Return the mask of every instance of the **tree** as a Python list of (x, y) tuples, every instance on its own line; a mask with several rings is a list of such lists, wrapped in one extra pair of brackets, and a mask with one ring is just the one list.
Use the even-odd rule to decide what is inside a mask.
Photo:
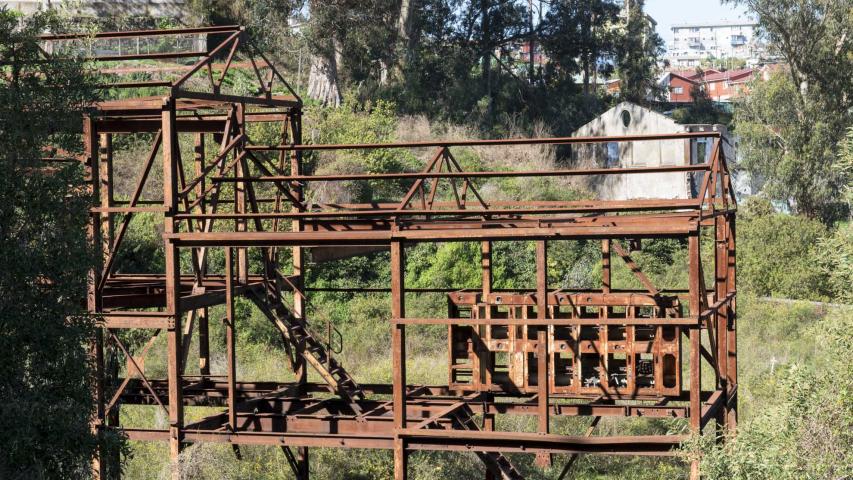
[(653, 21), (644, 12), (644, 0), (627, 0), (623, 9), (625, 24), (621, 37), (617, 42), (616, 53), (616, 62), (620, 83), (620, 96), (625, 100), (640, 104), (647, 104), (649, 99), (656, 99), (662, 94), (661, 89), (657, 82), (657, 60), (663, 52), (663, 41), (655, 31)]
[(358, 88), (362, 97), (367, 98), (374, 96), (377, 88), (386, 84), (395, 59), (400, 7), (398, 0), (371, 0), (367, 1), (345, 0), (324, 1), (310, 0), (309, 5), (309, 17), (306, 39), (313, 55), (311, 74), (309, 81), (309, 96), (329, 105), (339, 106), (347, 86)]
[(55, 164), (47, 170), (41, 159), (45, 145), (54, 144), (70, 150), (79, 145), (81, 110), (92, 99), (91, 81), (79, 61), (54, 59), (45, 63), (36, 36), (43, 31), (60, 29), (61, 23), (53, 13), (39, 13), (25, 19), (5, 9), (0, 11), (0, 167), (0, 249), (3, 253), (0, 268), (0, 378), (0, 447), (0, 478), (85, 478), (97, 444), (89, 424), (94, 412), (87, 345), (93, 332), (88, 317), (79, 314), (84, 310), (88, 266), (93, 257), (85, 238), (89, 204), (79, 164)]
[(762, 33), (771, 47), (786, 63), (766, 84), (754, 84), (749, 94), (736, 105), (735, 119), (741, 140), (744, 167), (766, 180), (765, 192), (776, 200), (787, 202), (793, 210), (829, 223), (844, 216), (846, 207), (840, 200), (845, 178), (836, 166), (839, 160), (838, 152), (846, 130), (853, 122), (853, 35), (853, 11), (848, 2), (825, 0), (739, 0), (733, 3), (746, 5), (756, 16)]
[(824, 301), (832, 298), (827, 276), (820, 266), (821, 260), (825, 255), (820, 246), (821, 242), (827, 235), (827, 229), (820, 221), (801, 216), (775, 212), (769, 201), (760, 197), (753, 197), (743, 204), (738, 226), (738, 278), (739, 290), (758, 296), (774, 296), (787, 298)]
[(543, 32), (543, 46), (561, 71), (570, 78), (579, 71), (582, 75), (583, 89), (584, 94), (590, 94), (590, 79), (596, 77), (596, 73), (600, 72), (607, 77), (613, 70), (613, 63), (601, 60), (613, 56), (617, 34), (614, 26), (618, 24), (620, 7), (617, 3), (611, 0), (568, 0), (554, 3), (546, 16)]
[(848, 131), (846, 138), (842, 142), (841, 151), (839, 155), (839, 162), (835, 165), (836, 170), (842, 179), (841, 184), (843, 187), (844, 198), (848, 206), (848, 211), (853, 211), (853, 126)]

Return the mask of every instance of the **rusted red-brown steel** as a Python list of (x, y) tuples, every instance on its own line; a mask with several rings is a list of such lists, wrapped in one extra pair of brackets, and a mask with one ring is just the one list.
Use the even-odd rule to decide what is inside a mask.
[[(570, 454), (564, 473), (579, 454), (675, 455), (683, 436), (590, 436), (600, 417), (663, 417), (681, 419), (696, 433), (708, 424), (734, 431), (737, 419), (737, 374), (734, 195), (719, 132), (609, 137), (575, 137), (323, 145), (302, 143), (302, 100), (239, 26), (43, 36), (45, 43), (208, 35), (222, 39), (204, 50), (93, 54), (92, 62), (114, 62), (102, 69), (119, 78), (103, 89), (159, 88), (163, 94), (102, 101), (91, 108), (84, 119), (85, 154), (83, 161), (97, 206), (92, 208), (88, 238), (102, 254), (90, 272), (87, 305), (99, 328), (91, 350), (96, 368), (94, 430), (121, 429), (131, 440), (168, 442), (173, 461), (188, 442), (221, 442), (282, 447), (297, 478), (308, 479), (310, 447), (387, 449), (393, 451), (395, 479), (407, 479), (408, 455), (415, 450), (476, 451), (491, 478), (520, 478), (504, 452), (534, 453), (542, 466)], [(465, 171), (453, 157), (453, 148), (677, 141), (688, 143), (702, 137), (715, 144), (706, 164), (675, 158), (670, 166), (509, 171)], [(390, 294), (391, 384), (360, 384), (336, 354), (338, 341), (333, 325), (311, 326), (308, 303), (314, 291)], [(491, 199), (477, 188), (490, 178), (550, 178), (658, 175), (702, 176), (698, 198), (572, 201)], [(239, 322), (236, 297), (251, 300), (282, 334), (293, 381), (275, 382), (238, 378), (237, 346)], [(478, 242), (482, 285), (411, 288), (406, 283), (406, 250), (417, 243)], [(438, 149), (420, 172), (375, 174), (345, 172), (316, 175), (305, 166), (303, 155), (374, 149)], [(384, 287), (314, 286), (306, 283), (307, 252), (315, 252), (314, 262), (390, 250), (390, 284)], [(443, 385), (412, 385), (406, 379), (406, 334), (424, 324), (448, 326), (448, 383)], [(549, 280), (548, 244), (591, 239), (600, 247), (600, 288), (556, 288)], [(657, 287), (632, 258), (630, 250), (653, 238), (678, 238), (687, 242), (689, 283), (674, 290)], [(126, 274), (120, 260), (129, 223), (143, 215), (162, 215), (164, 271)], [(535, 241), (535, 289), (495, 289), (494, 245), (506, 241)], [(311, 201), (306, 189), (320, 182), (395, 182), (409, 189), (403, 199), (361, 204)], [(154, 133), (150, 154), (126, 173), (113, 162), (116, 135)], [(209, 308), (226, 306), (225, 371), (215, 371), (210, 362)], [(446, 294), (449, 313), (443, 318), (407, 317), (405, 305), (407, 295)], [(166, 409), (168, 427), (117, 424), (121, 404)], [(115, 343), (130, 357), (117, 391), (106, 391), (104, 349)], [(166, 378), (148, 378), (143, 362), (160, 330), (166, 338)], [(595, 419), (584, 437), (551, 434), (551, 418), (587, 415)], [(168, 64), (150, 69), (150, 74), (178, 76), (172, 79), (128, 80), (120, 76), (141, 73), (130, 61), (190, 58), (193, 65)], [(536, 433), (494, 431), (498, 415), (536, 415)], [(227, 74), (237, 69), (249, 70), (256, 81), (256, 96), (228, 90)], [(114, 334), (117, 329), (147, 329), (149, 341), (140, 351), (130, 351)], [(281, 130), (275, 145), (254, 144), (249, 124), (270, 123)], [(612, 264), (624, 264), (642, 289), (615, 288)], [(188, 424), (184, 409), (210, 405), (224, 409)], [(151, 195), (149, 172), (158, 158), (162, 161), (162, 193)], [(116, 177), (134, 178), (135, 190), (124, 199), (115, 192)], [(225, 270), (208, 261), (214, 249), (225, 250)], [(198, 341), (198, 373), (189, 366), (191, 341)], [(714, 239), (713, 256), (702, 258), (700, 241)], [(105, 475), (108, 458), (96, 458), (95, 476)], [(702, 373), (713, 372), (713, 386), (702, 389)], [(702, 271), (714, 272), (713, 285), (705, 286)], [(284, 248), (291, 250), (284, 269), (278, 260)], [(308, 368), (316, 370), (320, 383), (308, 382)], [(681, 372), (682, 340), (688, 362)]]

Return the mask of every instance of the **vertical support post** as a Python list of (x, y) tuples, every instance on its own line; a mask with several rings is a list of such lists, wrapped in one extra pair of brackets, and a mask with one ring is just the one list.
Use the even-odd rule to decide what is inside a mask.
[[(172, 240), (165, 240), (165, 268), (166, 311), (170, 318), (167, 339), (168, 360), (169, 432), (170, 457), (173, 463), (172, 477), (178, 477), (177, 460), (181, 450), (183, 418), (183, 407), (180, 369), (182, 360), (181, 349), (180, 271), (180, 258), (178, 248)], [(178, 207), (178, 179), (177, 164), (178, 138), (176, 127), (174, 99), (170, 97), (164, 101), (162, 112), (164, 206), (166, 210), (164, 217), (164, 234), (177, 233), (177, 223), (174, 218)]]
[[(209, 336), (209, 317), (208, 307), (198, 310), (198, 337), (199, 359), (199, 371), (203, 381), (210, 373)], [(202, 177), (201, 181), (195, 186), (195, 192), (199, 200), (197, 210), (202, 214), (206, 213), (206, 203), (204, 196), (206, 182), (203, 176), (205, 154), (204, 133), (197, 133), (194, 140), (194, 171), (196, 177)], [(206, 262), (200, 264), (198, 267), (202, 277), (207, 273)], [(203, 230), (203, 220), (199, 226), (199, 230)]]
[[(495, 413), (489, 412), (488, 402), (484, 405), (483, 420), (483, 431), (492, 432), (495, 430)], [(492, 472), (486, 467), (485, 480), (498, 480)], [(489, 400), (492, 400), (491, 395), (489, 395)]]
[[(297, 290), (305, 296), (304, 271), (304, 249), (300, 246), (293, 246), (292, 251), (292, 281)], [(304, 386), (307, 382), (307, 364), (303, 355), (305, 347), (304, 342), (295, 346), (296, 351), (294, 369), (297, 383)], [(301, 119), (301, 111), (295, 110), (288, 116), (291, 137), (290, 141), (295, 144), (302, 144)], [(297, 462), (300, 480), (307, 480), (309, 476), (309, 453), (307, 447), (299, 447), (297, 451)], [(290, 158), (290, 165), (291, 175), (301, 175), (303, 171), (302, 151), (291, 151)], [(305, 320), (305, 298), (300, 295), (294, 295), (293, 302), (293, 312), (296, 317)], [(293, 181), (290, 185), (290, 193), (300, 202), (304, 202), (304, 192), (301, 184)], [(304, 229), (303, 221), (295, 218), (290, 225), (293, 232), (298, 232)], [(301, 211), (297, 205), (293, 205), (290, 211), (295, 212)]]
[[(238, 283), (244, 285), (248, 283), (248, 248), (242, 247), (237, 249), (237, 275)], [(235, 213), (244, 214), (248, 212), (247, 204), (246, 183), (237, 181), (234, 185), (235, 201), (234, 209)], [(237, 129), (240, 134), (245, 134), (245, 105), (239, 102), (236, 106), (236, 113)], [(234, 167), (235, 177), (240, 178), (248, 176), (249, 172), (245, 171), (245, 162), (237, 161)], [(247, 219), (244, 217), (235, 219), (235, 228), (236, 232), (243, 232), (247, 231)], [(233, 152), (236, 157), (243, 152), (243, 145), (238, 145)]]
[[(99, 187), (100, 207), (105, 208), (113, 207), (113, 163), (112, 134), (99, 134), (99, 160), (98, 164), (99, 178)], [(100, 214), (101, 221), (102, 247), (104, 258), (107, 258), (113, 245), (114, 239), (114, 215), (107, 211)]]
[[(727, 385), (729, 389), (727, 416), (726, 424), (729, 431), (734, 432), (737, 426), (738, 415), (737, 408), (737, 392), (732, 390), (737, 388), (738, 383), (737, 364), (737, 328), (736, 298), (733, 298), (727, 310), (728, 323), (727, 327), (727, 362), (726, 369)], [(727, 233), (727, 280), (729, 292), (736, 292), (736, 215), (733, 211), (727, 215), (728, 228)]]
[(611, 293), (611, 239), (602, 239), (602, 293)]
[[(727, 420), (728, 388), (727, 368), (728, 354), (728, 307), (724, 305), (714, 317), (716, 334), (717, 358), (718, 385), (723, 392), (723, 406), (717, 411), (716, 422), (719, 431), (721, 434)], [(728, 283), (727, 279), (728, 261), (727, 222), (725, 216), (717, 216), (715, 220), (715, 301), (720, 301), (728, 295)]]
[[(100, 223), (101, 245), (103, 263), (98, 264), (100, 270), (109, 257), (115, 241), (115, 218), (113, 213), (106, 209), (114, 206), (114, 186), (113, 161), (112, 134), (99, 134), (98, 165), (98, 195), (100, 202), (100, 207), (105, 210), (100, 213)], [(109, 458), (100, 458), (110, 478), (118, 478), (120, 471), (120, 460), (118, 450), (109, 452)], [(110, 362), (108, 373), (104, 364), (103, 340), (101, 339), (99, 367), (102, 371), (101, 376), (114, 379), (118, 377), (118, 363)], [(110, 412), (107, 418), (101, 419), (112, 428), (119, 427), (119, 405), (117, 404)], [(102, 390), (104, 382), (102, 378), (101, 384)], [(100, 297), (100, 291), (96, 294)]]
[[(392, 327), (393, 410), (395, 430), (405, 429), (406, 425), (406, 369), (405, 324), (395, 323)], [(392, 297), (391, 314), (393, 319), (399, 319), (405, 317), (405, 295), (404, 274), (405, 262), (403, 244), (399, 241), (392, 241), (391, 246), (391, 291)], [(407, 476), (407, 455), (403, 439), (395, 434), (394, 441), (394, 480), (405, 480)]]
[[(475, 327), (478, 338), (474, 343), (476, 351), (476, 362), (473, 366), (473, 380), (479, 387), (491, 385), (492, 377), (491, 373), (494, 362), (494, 354), (487, 349), (485, 339), (490, 336), (489, 330), (491, 327), (487, 325), (480, 325)], [(492, 245), (490, 241), (482, 241), (481, 247), (482, 291), (482, 301), (487, 303), (485, 310), (485, 318), (491, 318), (492, 314), (492, 308), (486, 300), (492, 291)], [(475, 304), (472, 308), (476, 310), (478, 308)]]
[[(104, 337), (102, 328), (96, 327), (89, 354), (94, 364), (93, 394), (95, 406), (95, 410), (91, 426), (92, 431), (99, 441), (99, 445), (92, 462), (92, 468), (93, 478), (99, 479), (107, 478), (106, 462), (103, 458), (104, 450), (100, 442), (105, 416), (104, 393)], [(98, 143), (98, 137), (95, 125), (90, 116), (85, 116), (84, 121), (84, 146), (87, 159), (86, 174), (89, 191), (94, 198), (100, 198), (100, 180), (99, 155), (95, 153)], [(94, 265), (89, 269), (87, 277), (87, 309), (90, 314), (99, 313), (101, 308), (101, 296), (97, 287), (100, 279), (101, 265), (101, 259), (96, 257)], [(87, 226), (87, 238), (97, 252), (102, 248), (101, 218), (95, 215), (90, 215)]]
[[(537, 355), (538, 363), (537, 367), (538, 407), (538, 433), (543, 434), (549, 433), (549, 412), (548, 369), (549, 365), (548, 336), (548, 327), (539, 327), (537, 335)], [(536, 244), (537, 292), (536, 296), (537, 304), (537, 319), (544, 320), (548, 318), (547, 285), (547, 241), (539, 240)], [(536, 454), (536, 464), (544, 468), (552, 464), (551, 454)]]
[(484, 299), (491, 293), (493, 280), (492, 271), (492, 244), (489, 240), (481, 242), (481, 258), (482, 280), (482, 294)]
[(232, 432), (236, 432), (237, 427), (236, 410), (236, 356), (235, 333), (234, 285), (234, 267), (233, 248), (226, 246), (225, 253), (225, 288), (226, 330), (226, 357), (228, 392), (228, 420), (229, 426)]
[[(701, 357), (700, 353), (701, 341), (701, 321), (698, 325), (691, 325), (689, 332), (690, 348), (690, 359), (689, 363), (690, 373), (690, 390), (689, 394), (690, 414), (690, 428), (696, 434), (701, 434), (702, 403), (701, 398)], [(700, 277), (701, 273), (700, 262), (700, 254), (699, 231), (690, 234), (688, 242), (689, 260), (689, 308), (691, 317), (698, 317), (701, 311), (700, 302)], [(691, 462), (691, 480), (699, 480), (699, 459)]]

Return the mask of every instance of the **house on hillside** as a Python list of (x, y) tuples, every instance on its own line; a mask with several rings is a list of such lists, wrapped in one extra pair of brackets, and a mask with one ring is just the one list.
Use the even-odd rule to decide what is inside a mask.
[[(709, 159), (712, 147), (712, 139), (697, 138), (655, 141), (613, 142), (602, 144), (581, 144), (572, 146), (572, 156), (573, 165), (590, 168), (647, 167), (704, 163)], [(698, 124), (680, 124), (665, 115), (629, 102), (622, 102), (603, 113), (574, 132), (571, 136), (616, 136), (713, 131), (722, 133), (724, 154), (730, 166), (735, 162), (735, 142), (724, 125)], [(620, 200), (650, 198), (696, 198), (702, 179), (701, 175), (682, 172), (664, 172), (621, 175), (610, 175), (606, 178), (592, 177), (588, 187), (598, 194), (599, 199)]]
[(672, 103), (684, 103), (693, 101), (693, 93), (694, 89), (699, 87), (699, 83), (696, 79), (697, 75), (695, 71), (666, 71), (661, 77), (658, 82), (665, 92), (665, 100)]
[(664, 72), (659, 81), (659, 85), (666, 91), (666, 100), (673, 103), (683, 103), (692, 101), (693, 91), (698, 88), (704, 89), (712, 100), (719, 102), (730, 102), (740, 94), (745, 92), (748, 82), (752, 80), (756, 74), (757, 70), (750, 68), (743, 68), (734, 70), (722, 71), (711, 69), (701, 71), (691, 70), (675, 70)]
[(722, 102), (728, 102), (745, 90), (747, 84), (754, 76), (755, 70), (750, 68), (739, 69), (713, 73), (707, 72), (703, 75), (702, 82), (703, 80), (708, 95), (712, 100)]

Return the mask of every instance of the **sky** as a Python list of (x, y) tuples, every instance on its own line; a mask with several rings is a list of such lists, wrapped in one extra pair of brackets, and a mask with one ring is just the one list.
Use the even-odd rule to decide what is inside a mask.
[(743, 20), (747, 19), (746, 11), (743, 7), (735, 6), (729, 3), (723, 5), (720, 0), (645, 0), (645, 7), (646, 13), (656, 20), (658, 33), (667, 45), (672, 41), (672, 34), (670, 27), (674, 24), (728, 20)]

